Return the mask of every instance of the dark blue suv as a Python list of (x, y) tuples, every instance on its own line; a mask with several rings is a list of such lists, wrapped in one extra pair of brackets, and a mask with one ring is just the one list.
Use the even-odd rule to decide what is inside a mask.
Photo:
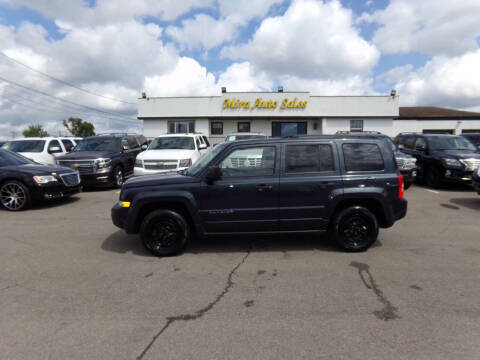
[(146, 248), (157, 255), (171, 255), (180, 252), (192, 237), (225, 236), (236, 234), (287, 234), (328, 232), (345, 251), (365, 251), (377, 238), (379, 227), (387, 228), (406, 215), (407, 202), (403, 197), (403, 177), (398, 171), (392, 148), (385, 141), (374, 136), (337, 135), (327, 136), (261, 139), (222, 143), (211, 150), (186, 171), (164, 175), (145, 176), (128, 180), (123, 186), (119, 201), (112, 209), (113, 223), (131, 233), (139, 233)]

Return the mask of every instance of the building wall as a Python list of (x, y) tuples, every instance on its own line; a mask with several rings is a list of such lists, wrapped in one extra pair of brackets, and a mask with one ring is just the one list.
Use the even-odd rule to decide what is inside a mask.
[(395, 136), (394, 131), (392, 123), (392, 118), (387, 118), (377, 119), (367, 118), (352, 117), (348, 118), (323, 118), (323, 134), (334, 134), (338, 131), (350, 131), (350, 120), (363, 120), (363, 131), (378, 131), (390, 136)]

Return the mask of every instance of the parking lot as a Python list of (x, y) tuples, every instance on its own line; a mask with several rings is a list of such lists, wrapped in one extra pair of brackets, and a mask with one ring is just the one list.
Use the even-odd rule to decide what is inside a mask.
[(380, 230), (379, 240), (368, 252), (351, 254), (338, 251), (326, 238), (296, 237), (277, 239), (243, 238), (196, 241), (180, 257), (154, 258), (143, 249), (137, 236), (128, 235), (111, 224), (110, 208), (118, 198), (117, 190), (84, 192), (66, 201), (36, 207), (21, 213), (0, 212), (1, 237), (0, 246), (0, 354), (2, 359), (306, 359), (470, 359), (480, 358), (478, 343), (480, 333), (480, 251), (479, 224), (480, 196), (467, 188), (455, 187), (433, 190), (413, 185), (406, 193), (409, 204), (408, 216), (389, 229)]

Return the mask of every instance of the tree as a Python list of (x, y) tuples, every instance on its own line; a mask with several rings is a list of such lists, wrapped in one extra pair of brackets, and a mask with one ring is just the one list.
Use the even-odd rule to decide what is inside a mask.
[(49, 136), (48, 132), (46, 130), (45, 131), (41, 125), (29, 125), (27, 129), (23, 130), (22, 133), (24, 137), (45, 137)]
[(64, 126), (73, 136), (80, 137), (86, 137), (95, 135), (94, 126), (93, 124), (78, 118), (69, 117), (68, 120), (63, 120), (62, 122)]

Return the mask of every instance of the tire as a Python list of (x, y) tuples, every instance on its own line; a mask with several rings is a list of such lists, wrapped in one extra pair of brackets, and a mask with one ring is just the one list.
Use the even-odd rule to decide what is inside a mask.
[(119, 166), (116, 166), (113, 171), (113, 184), (115, 188), (121, 188), (124, 182), (125, 178), (123, 170), (123, 168)]
[(411, 186), (412, 182), (411, 181), (407, 181), (405, 182), (404, 183), (404, 190), (406, 190)]
[(147, 215), (142, 222), (140, 229), (140, 237), (145, 247), (152, 253), (157, 256), (171, 256), (180, 253), (184, 248), (190, 239), (190, 226), (183, 216), (172, 210), (156, 210)]
[(14, 180), (8, 180), (1, 184), (0, 189), (0, 202), (1, 206), (7, 210), (12, 211), (20, 211), (25, 210), (29, 208), (31, 204), (31, 198), (29, 190), (22, 182)]
[(432, 166), (428, 168), (425, 174), (425, 182), (427, 186), (433, 188), (437, 188), (440, 186), (441, 180), (441, 175), (439, 169), (436, 167)]
[(371, 211), (364, 207), (360, 206), (352, 206), (342, 210), (335, 215), (330, 229), (331, 234), (338, 246), (348, 252), (359, 252), (367, 250), (377, 239), (379, 228), (377, 218)]

